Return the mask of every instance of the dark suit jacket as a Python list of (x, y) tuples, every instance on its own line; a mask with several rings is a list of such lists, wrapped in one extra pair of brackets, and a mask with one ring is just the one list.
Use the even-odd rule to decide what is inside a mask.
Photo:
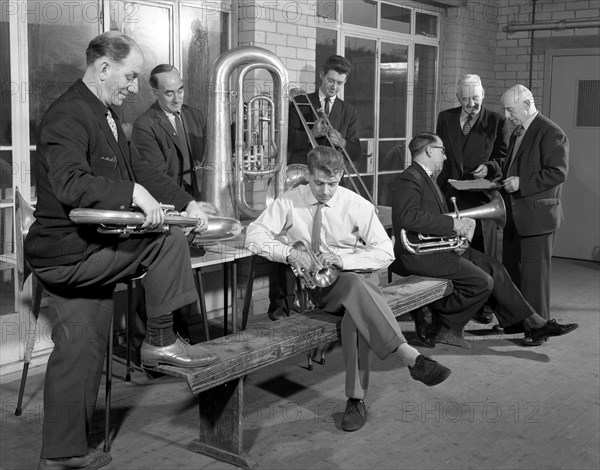
[(105, 114), (107, 109), (82, 81), (78, 80), (50, 106), (39, 127), (38, 150), (35, 161), (37, 200), (35, 215), (36, 220), (30, 229), (25, 244), (25, 254), (33, 267), (54, 266), (75, 263), (99, 247), (112, 243), (114, 237), (98, 235), (96, 226), (75, 225), (67, 218), (70, 210), (77, 207), (113, 210), (128, 210), (131, 204), (135, 180), (145, 187), (159, 202), (175, 205), (178, 210), (183, 209), (193, 198), (154, 168), (131, 158), (128, 143), (117, 116), (113, 114), (117, 124), (120, 139), (117, 143), (107, 122)]
[[(346, 141), (346, 151), (352, 160), (356, 160), (361, 154), (359, 135), (359, 116), (354, 107), (336, 97), (330, 112), (329, 119), (334, 129), (338, 131)], [(292, 103), (289, 111), (288, 134), (288, 164), (295, 163), (306, 164), (306, 157), (311, 148), (310, 140)], [(307, 122), (313, 122), (317, 119), (308, 105), (299, 107)], [(307, 95), (316, 111), (320, 106), (318, 91)], [(329, 145), (325, 136), (316, 140), (319, 145)], [(300, 95), (296, 101), (306, 103), (306, 99)]]
[[(176, 184), (183, 187), (183, 156), (180, 145), (180, 141), (168, 118), (156, 101), (148, 110), (136, 119), (133, 126), (131, 141), (141, 158), (169, 176)], [(205, 144), (206, 124), (200, 111), (183, 104), (182, 115), (191, 159), (190, 168), (199, 167), (203, 161)], [(200, 199), (199, 191), (201, 185), (199, 169), (198, 172), (192, 174), (192, 184), (196, 189), (187, 187), (188, 192)]]
[(463, 209), (477, 206), (487, 201), (483, 192), (458, 192), (447, 183), (448, 179), (464, 180), (474, 178), (469, 173), (482, 164), (492, 159), (500, 159), (506, 156), (506, 145), (503, 133), (505, 119), (499, 114), (482, 108), (477, 119), (468, 135), (464, 137), (460, 124), (461, 106), (440, 112), (437, 119), (436, 133), (442, 140), (446, 149), (446, 160), (437, 181), (448, 201), (451, 196), (458, 196), (459, 200), (468, 203), (466, 207), (458, 207)]
[(453, 251), (420, 255), (414, 255), (410, 253), (401, 245), (401, 228), (410, 233), (409, 240), (415, 241), (415, 234), (419, 233), (440, 236), (451, 236), (453, 232), (453, 217), (444, 214), (449, 212), (446, 202), (440, 198), (432, 180), (419, 163), (413, 163), (398, 176), (392, 207), (392, 219), (395, 242), (394, 250), (396, 259), (392, 265), (392, 271), (402, 275), (418, 274), (428, 276), (444, 276), (456, 272), (459, 265), (459, 256)]
[(521, 143), (512, 163), (509, 156), (488, 162), (488, 179), (500, 175), (504, 178), (511, 176), (520, 176), (519, 191), (505, 196), (505, 201), (511, 206), (514, 223), (519, 234), (523, 236), (540, 235), (558, 230), (563, 218), (561, 202), (562, 183), (566, 180), (568, 172), (569, 146), (567, 137), (559, 126), (539, 112), (523, 136)]

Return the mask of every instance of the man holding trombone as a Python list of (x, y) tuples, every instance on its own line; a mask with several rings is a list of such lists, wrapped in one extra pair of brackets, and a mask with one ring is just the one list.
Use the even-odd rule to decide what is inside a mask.
[[(395, 250), (396, 260), (392, 265), (392, 270), (399, 275), (414, 274), (453, 280), (454, 289), (453, 293), (431, 304), (430, 308), (434, 318), (440, 322), (432, 326), (432, 336), (423, 341), (432, 348), (435, 343), (443, 343), (470, 349), (472, 344), (463, 338), (463, 328), (473, 317), (490, 296), (495, 303), (494, 308), (502, 328), (523, 321), (531, 337), (535, 339), (563, 335), (577, 328), (577, 324), (560, 325), (554, 320), (544, 320), (523, 297), (504, 267), (498, 260), (471, 248), (465, 243), (472, 237), (475, 224), (474, 219), (450, 213), (435, 179), (446, 157), (443, 142), (435, 133), (423, 133), (413, 138), (409, 144), (413, 164), (399, 176), (392, 209), (392, 220), (396, 241)], [(401, 239), (408, 240), (407, 232), (441, 237), (438, 247), (429, 245), (421, 251)], [(417, 326), (423, 320), (416, 318)], [(447, 240), (457, 240), (454, 244)]]

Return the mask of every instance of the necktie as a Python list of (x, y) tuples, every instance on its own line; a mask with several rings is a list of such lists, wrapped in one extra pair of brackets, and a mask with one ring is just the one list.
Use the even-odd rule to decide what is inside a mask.
[(320, 235), (322, 223), (322, 208), (324, 204), (320, 202), (316, 204), (317, 207), (313, 221), (313, 225), (311, 235), (311, 248), (314, 253), (319, 253), (320, 249)]
[(465, 122), (462, 130), (464, 135), (467, 135), (470, 131), (472, 126), (471, 123), (472, 117), (471, 115), (467, 115), (466, 120)]
[(328, 97), (327, 96), (324, 100), (324, 112), (326, 116), (329, 116), (330, 112), (330, 98)]
[(118, 131), (116, 123), (114, 119), (110, 110), (107, 110), (106, 114), (106, 118), (113, 135), (117, 141), (118, 143)]
[(191, 174), (190, 155), (189, 149), (185, 132), (183, 126), (181, 115), (181, 113), (175, 113), (175, 118), (177, 135), (179, 139), (180, 147), (182, 154), (182, 177), (184, 182), (191, 186), (192, 186)]
[(518, 125), (513, 131), (510, 138), (509, 143), (509, 147), (507, 152), (508, 160), (508, 165), (506, 165), (503, 177), (507, 178), (508, 171), (512, 163), (520, 145), (520, 137), (525, 133), (525, 129), (522, 125)]

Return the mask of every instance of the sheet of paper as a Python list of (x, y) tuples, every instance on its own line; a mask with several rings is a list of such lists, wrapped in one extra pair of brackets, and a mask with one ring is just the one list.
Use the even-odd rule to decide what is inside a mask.
[(484, 179), (464, 180), (455, 180), (451, 179), (447, 181), (457, 190), (478, 191), (483, 191), (502, 188), (502, 185), (497, 182), (492, 182), (488, 180)]

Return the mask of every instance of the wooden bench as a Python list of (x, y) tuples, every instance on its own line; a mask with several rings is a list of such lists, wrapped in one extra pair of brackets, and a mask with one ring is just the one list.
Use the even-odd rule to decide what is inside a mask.
[[(243, 452), (243, 378), (250, 373), (298, 354), (338, 340), (341, 316), (331, 315), (318, 309), (303, 314), (290, 317), (274, 322), (268, 320), (250, 324), (247, 329), (201, 344), (220, 356), (220, 362), (206, 368), (188, 369), (169, 366), (159, 366), (158, 371), (185, 379), (192, 393), (199, 395), (199, 437), (188, 445), (188, 449), (228, 462), (243, 468), (256, 468), (258, 464)], [(447, 280), (410, 276), (398, 280), (382, 288), (390, 306), (396, 317), (428, 304), (452, 292), (452, 282)]]

